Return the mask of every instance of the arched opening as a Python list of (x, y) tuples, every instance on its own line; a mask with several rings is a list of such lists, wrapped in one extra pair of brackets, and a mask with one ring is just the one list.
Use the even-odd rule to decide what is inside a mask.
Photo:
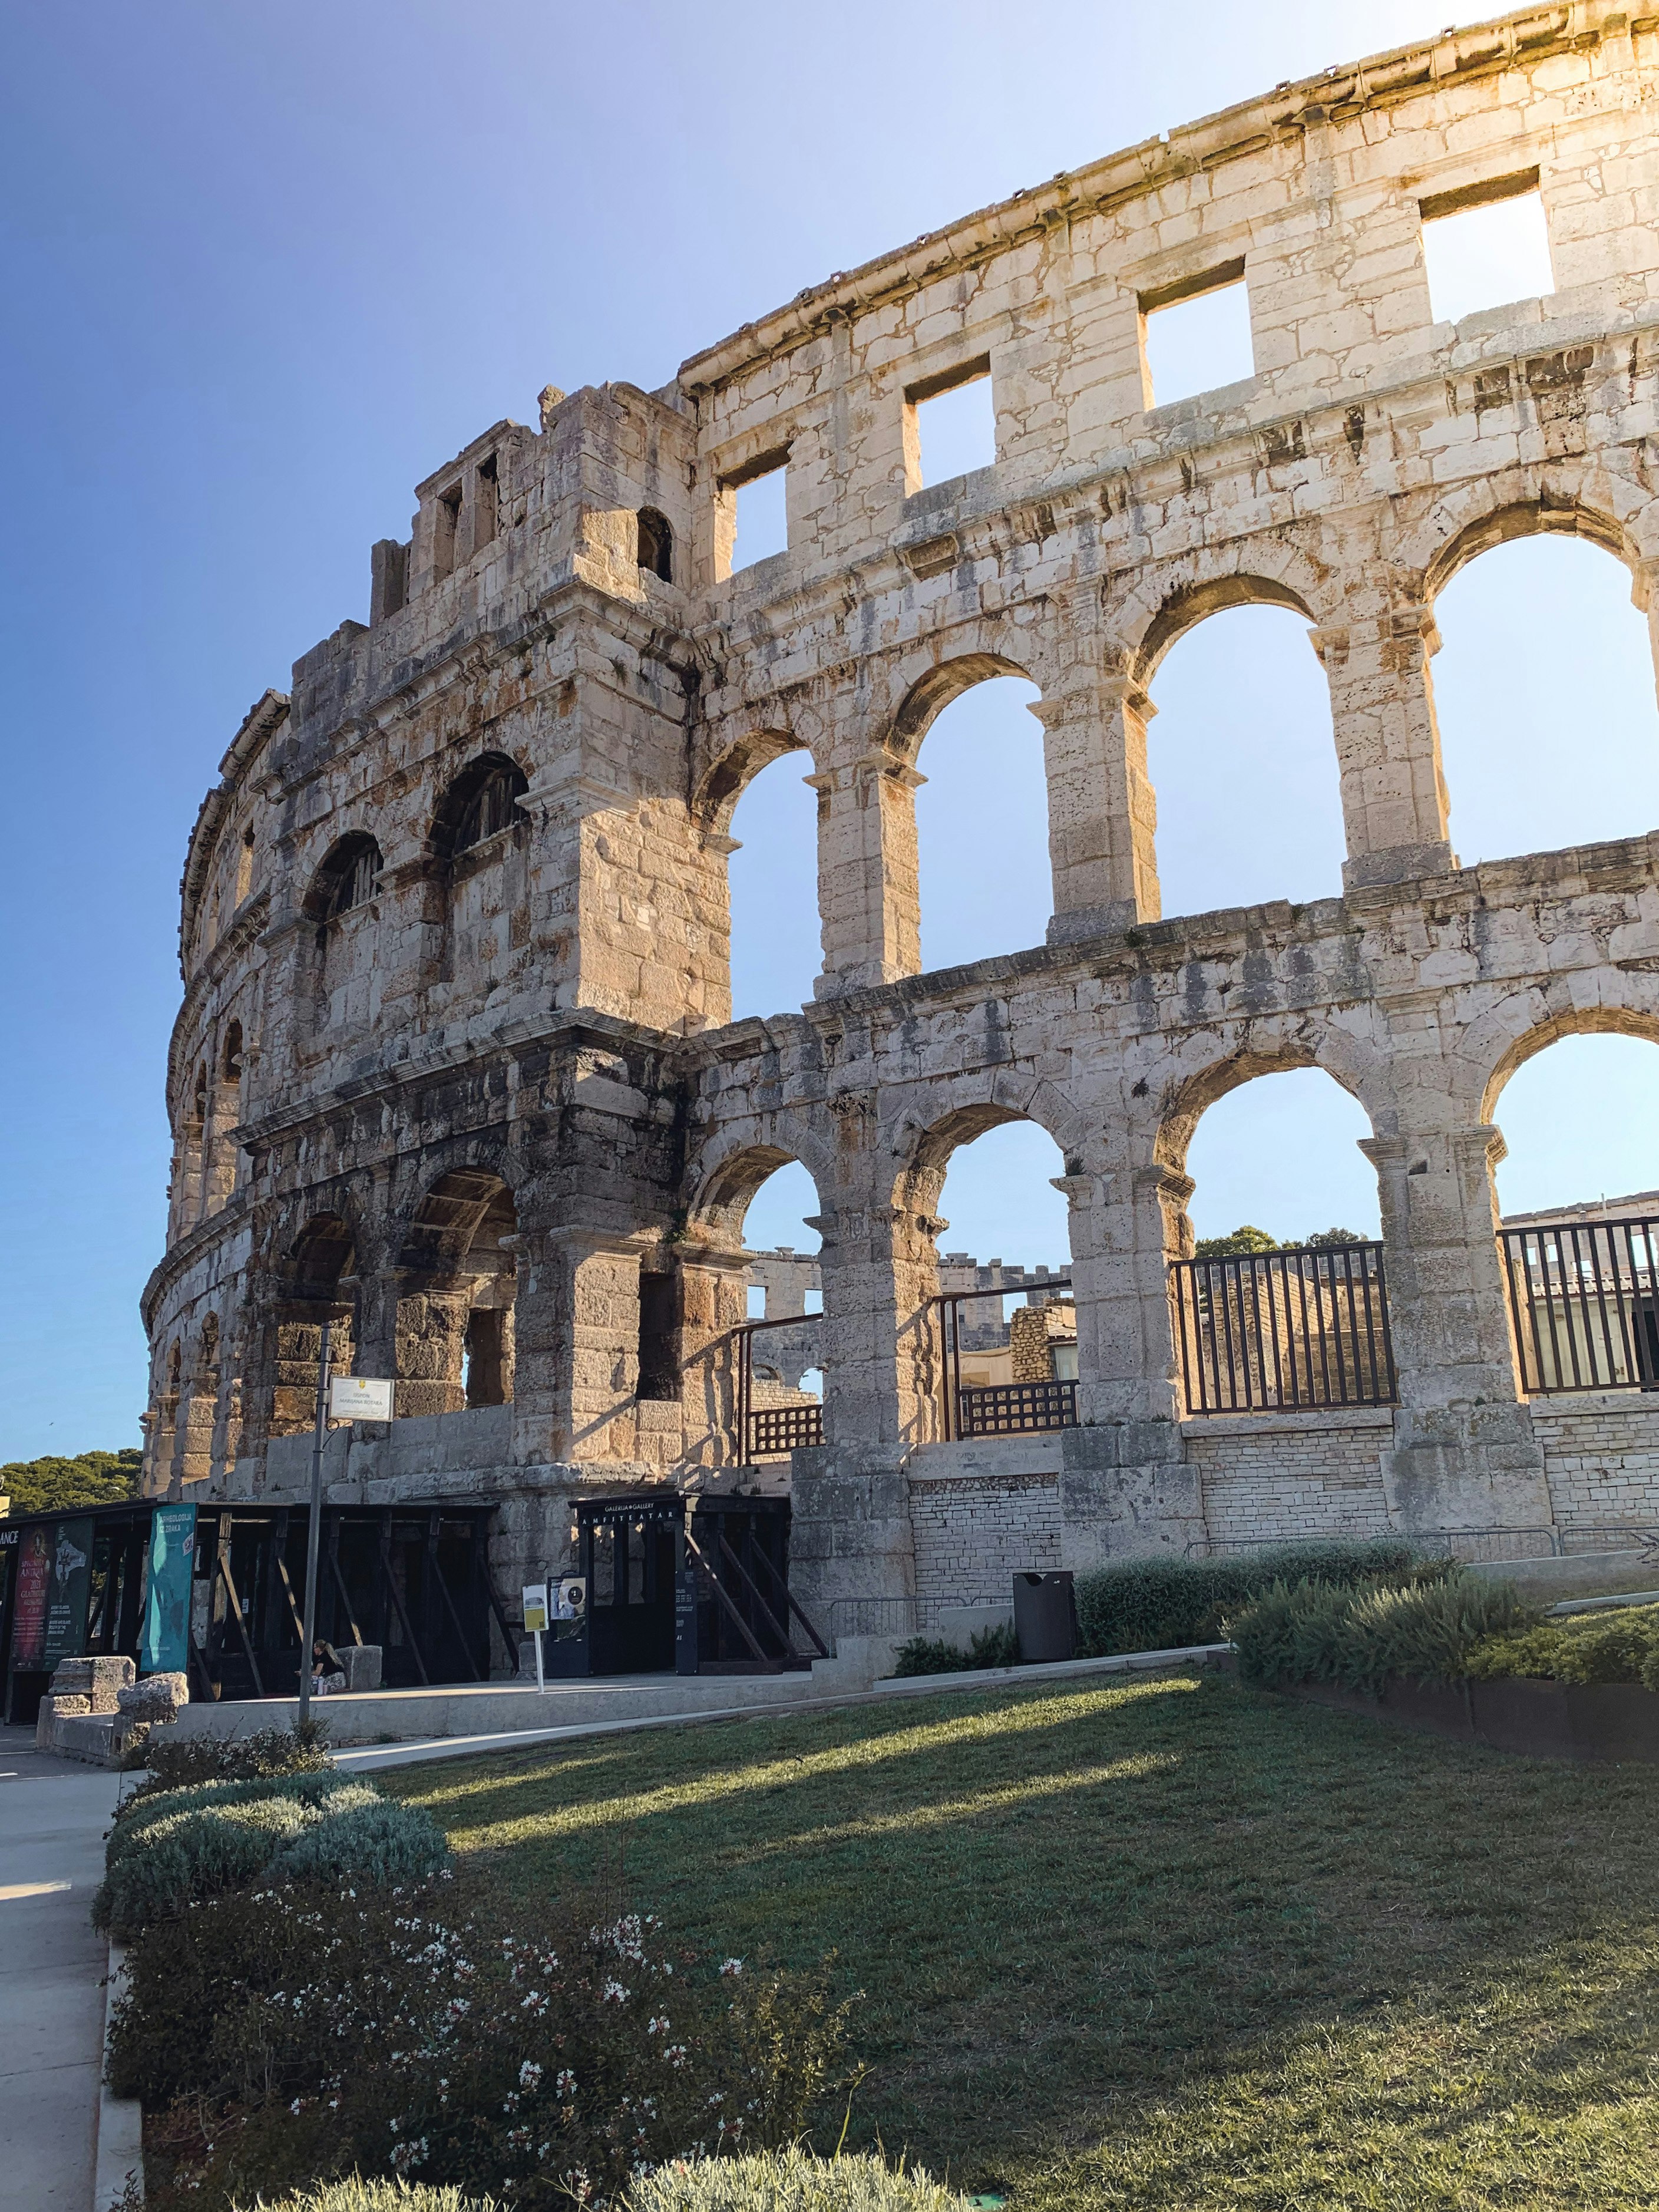
[(250, 823), (244, 830), (237, 854), (234, 896), (236, 905), (239, 908), (252, 891), (255, 842), (255, 830)]
[(1226, 605), (1184, 630), (1158, 663), (1150, 687), (1156, 714), (1147, 734), (1148, 771), (1157, 803), (1156, 854), (1163, 912), (1168, 917), (1285, 899), (1298, 902), (1340, 895), (1346, 842), (1328, 684), (1308, 638), (1309, 617), (1282, 605)]
[(818, 796), (804, 779), (811, 769), (811, 755), (799, 749), (776, 752), (744, 785), (729, 817), (730, 971), (732, 1019), (794, 1010), (811, 1001), (822, 963), (822, 939), (818, 902)]
[(1644, 833), (1659, 826), (1659, 723), (1652, 647), (1645, 617), (1632, 605), (1629, 574), (1620, 560), (1588, 538), (1549, 532), (1497, 543), (1462, 566), (1437, 596), (1434, 613), (1442, 643), (1432, 668), (1453, 845), (1464, 865)]
[(486, 753), (470, 763), (450, 784), (437, 810), (429, 842), (438, 859), (451, 862), (501, 834), (524, 818), (519, 803), (528, 787), (528, 777), (513, 759), (500, 753)]
[(1029, 708), (1042, 695), (1028, 680), (991, 662), (927, 721), (916, 760), (925, 780), (915, 793), (921, 963), (929, 971), (1042, 945), (1054, 903), (1042, 728)]
[(520, 975), (532, 958), (529, 923), (529, 819), (519, 803), (529, 783), (524, 771), (505, 754), (486, 753), (471, 763), (452, 781), (437, 810), (429, 842), (441, 890), (442, 927), (441, 968), (446, 980), (464, 984), (469, 994), (485, 993)]
[(366, 904), (373, 897), (382, 860), (378, 843), (366, 833), (355, 833), (338, 841), (322, 862), (304, 902), (304, 911), (314, 921), (324, 926)]
[(658, 511), (649, 507), (640, 509), (636, 517), (636, 565), (665, 582), (672, 582), (672, 531), (666, 519)]
[(242, 1027), (240, 1021), (233, 1020), (227, 1025), (222, 1052), (222, 1075), (225, 1081), (231, 1084), (240, 1084), (243, 1068), (244, 1045)]
[(410, 1227), (400, 1259), (406, 1285), (398, 1304), (396, 1337), (398, 1413), (404, 1417), (509, 1404), (514, 1393), (517, 1218), (512, 1193), (501, 1177), (487, 1169), (453, 1170), (438, 1179), (422, 1199)]
[(313, 1424), (323, 1322), (330, 1322), (330, 1366), (335, 1373), (350, 1373), (355, 1354), (355, 1238), (349, 1224), (338, 1213), (322, 1213), (306, 1222), (286, 1256), (284, 1294), (278, 1306), (271, 1432), (276, 1435), (301, 1434)]
[(823, 1306), (817, 1188), (805, 1166), (779, 1150), (757, 1146), (723, 1164), (708, 1187), (699, 1210), (721, 1243), (743, 1253), (745, 1310), (738, 1328), (730, 1419), (736, 1431), (736, 1455), (745, 1462), (777, 1457), (801, 1444), (823, 1441), (822, 1417), (825, 1390), (822, 1316)]
[[(1503, 1250), (1521, 1387), (1527, 1395), (1547, 1397), (1600, 1389), (1659, 1391), (1659, 1019), (1628, 1024), (1632, 1033), (1582, 1033), (1555, 1036), (1532, 1051), (1528, 1039), (1495, 1077), (1486, 1099), (1489, 1115), (1496, 1107), (1507, 1150), (1496, 1171)], [(1609, 1524), (1624, 1517), (1625, 1499), (1596, 1510)]]
[(1079, 1352), (1075, 1297), (1071, 1281), (1068, 1208), (1054, 1181), (1066, 1173), (1061, 1150), (1044, 1128), (994, 1105), (957, 1110), (929, 1131), (901, 1186), (900, 1206), (909, 1228), (908, 1249), (900, 1251), (901, 1393), (917, 1443), (1049, 1431), (1076, 1424)]
[(1165, 1201), (1168, 1258), (1184, 1412), (1206, 1414), (1390, 1404), (1395, 1391), (1376, 1170), (1358, 1146), (1373, 1133), (1360, 1102), (1322, 1069), (1232, 1065), (1190, 1088), (1165, 1122), (1158, 1150), (1168, 1165), (1192, 1180), (1170, 1188)]

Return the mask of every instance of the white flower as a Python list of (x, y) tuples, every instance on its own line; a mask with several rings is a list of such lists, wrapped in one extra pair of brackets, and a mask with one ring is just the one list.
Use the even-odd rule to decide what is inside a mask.
[(721, 1976), (735, 1978), (741, 1975), (743, 1969), (743, 1961), (737, 1958), (728, 1958), (721, 1963), (720, 1972)]

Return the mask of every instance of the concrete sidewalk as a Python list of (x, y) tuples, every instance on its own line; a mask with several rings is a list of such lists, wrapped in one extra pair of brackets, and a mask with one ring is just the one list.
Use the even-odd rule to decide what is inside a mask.
[(0, 1726), (0, 2212), (92, 2212), (105, 2008), (106, 1942), (93, 1933), (88, 1917), (92, 1895), (102, 1874), (104, 1838), (117, 1799), (120, 1777), (37, 1753), (31, 1729)]

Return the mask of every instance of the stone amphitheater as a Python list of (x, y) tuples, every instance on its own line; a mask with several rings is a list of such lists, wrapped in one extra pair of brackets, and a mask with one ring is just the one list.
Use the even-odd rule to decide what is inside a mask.
[[(145, 1485), (150, 1494), (276, 1500), (303, 1493), (321, 1322), (356, 1373), (398, 1377), (397, 1419), (332, 1436), (327, 1475), (337, 1499), (492, 1499), (497, 1580), (563, 1559), (572, 1498), (655, 1484), (788, 1486), (797, 1590), (846, 1626), (863, 1605), (890, 1624), (1006, 1593), (1008, 1570), (1318, 1531), (1452, 1531), (1500, 1557), (1659, 1522), (1659, 1407), (1640, 1348), (1557, 1388), (1496, 1225), (1499, 1094), (1528, 1056), (1574, 1030), (1659, 1036), (1659, 833), (1462, 867), (1430, 681), (1437, 595), (1474, 555), (1524, 532), (1577, 532), (1622, 561), (1659, 636), (1659, 16), (1568, 0), (1323, 73), (1032, 188), (819, 285), (688, 360), (669, 386), (544, 392), (537, 427), (497, 422), (420, 484), (410, 540), (374, 547), (369, 623), (346, 620), (246, 715), (189, 840), (167, 1101), (175, 1146), (167, 1248), (143, 1297), (152, 1357)], [(1194, 1394), (1171, 1285), (1191, 1252), (1186, 1149), (1207, 1106), (1261, 1073), (1325, 1069), (1369, 1115), (1383, 1236), (1350, 1313), (1386, 1341), (1356, 1387)], [(1174, 917), (1161, 912), (1146, 736), (1153, 672), (1189, 627), (1245, 602), (1295, 610), (1328, 681), (1347, 849), (1341, 896)], [(943, 972), (921, 973), (914, 763), (932, 720), (967, 687), (1014, 673), (1040, 688), (1054, 906), (1044, 945)], [(954, 1406), (939, 1286), (938, 1196), (955, 1147), (1022, 1117), (1054, 1139), (1069, 1214), (1076, 1378), (982, 1423)], [(756, 773), (789, 752), (817, 792), (823, 969), (805, 1008), (731, 1020), (727, 871), (732, 808)], [(783, 1163), (803, 1164), (819, 1194), (823, 1408), (763, 1461), (742, 1395), (748, 1202)], [(1535, 191), (1547, 217), (1554, 291), (1450, 323), (1432, 319), (1423, 228), (1460, 210)], [(1158, 406), (1146, 369), (1148, 316), (1242, 282), (1255, 374)], [(989, 376), (995, 464), (923, 487), (916, 411), (932, 395)], [(787, 550), (732, 572), (738, 490), (785, 471)], [(1637, 1257), (1613, 1287), (1652, 1334), (1652, 1280)], [(1200, 1320), (1233, 1294), (1188, 1274)]]

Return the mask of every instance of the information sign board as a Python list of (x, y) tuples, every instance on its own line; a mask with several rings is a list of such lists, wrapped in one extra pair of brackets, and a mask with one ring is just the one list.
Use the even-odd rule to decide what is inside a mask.
[(586, 1582), (582, 1577), (567, 1577), (559, 1582), (554, 1613), (554, 1619), (568, 1621), (580, 1620), (585, 1617), (586, 1607)]
[(48, 1524), (37, 1524), (24, 1529), (16, 1571), (11, 1663), (15, 1671), (33, 1671), (42, 1664), (51, 1569), (52, 1529)]
[(392, 1380), (338, 1376), (331, 1378), (329, 1410), (331, 1419), (342, 1421), (364, 1420), (389, 1421), (393, 1418), (394, 1385)]
[(522, 1595), (524, 1625), (526, 1632), (539, 1632), (548, 1626), (548, 1589), (545, 1583), (523, 1586)]
[(41, 1666), (52, 1670), (64, 1658), (82, 1656), (85, 1639), (90, 1591), (94, 1522), (88, 1518), (55, 1523)]
[(139, 1672), (185, 1671), (188, 1663), (192, 1567), (194, 1559), (197, 1507), (193, 1504), (159, 1506), (153, 1514)]

